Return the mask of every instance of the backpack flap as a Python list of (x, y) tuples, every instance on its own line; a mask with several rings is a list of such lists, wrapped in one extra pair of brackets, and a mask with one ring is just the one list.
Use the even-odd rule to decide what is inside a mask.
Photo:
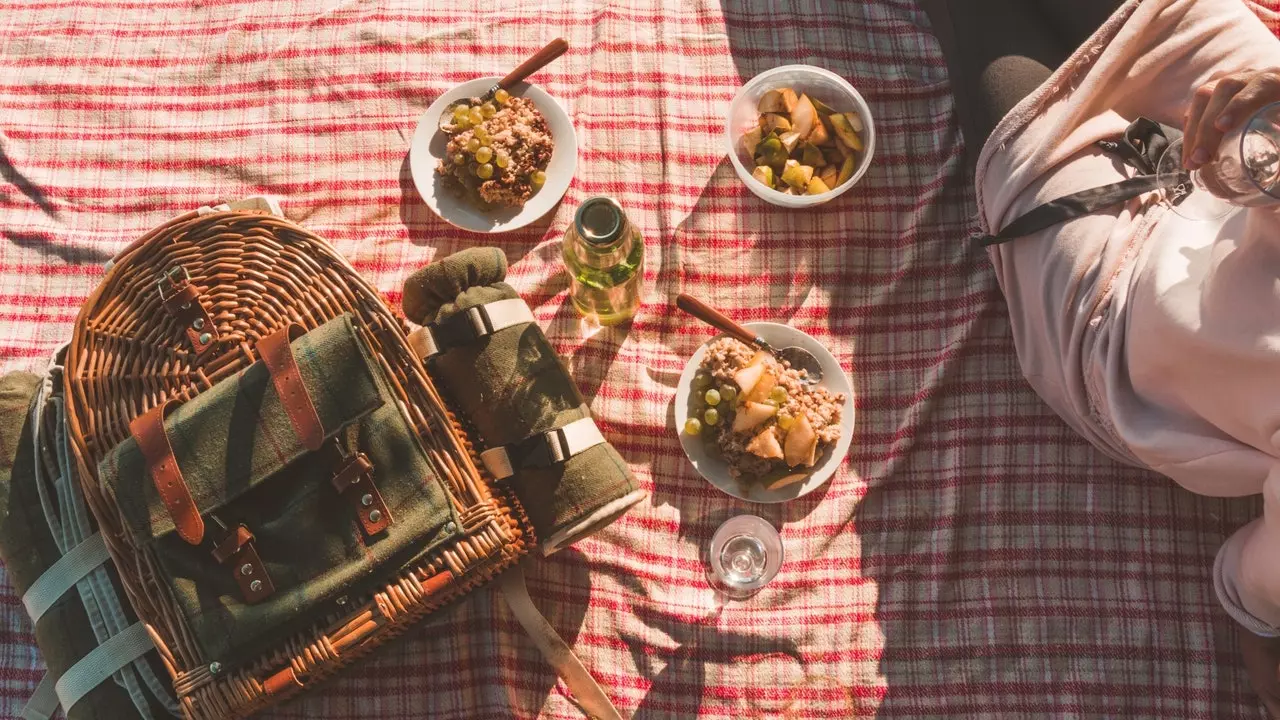
[(207, 656), (232, 665), (315, 619), (320, 603), (345, 602), (347, 595), (364, 592), (414, 558), (455, 537), (459, 531), (454, 509), (427, 457), (348, 316), (343, 315), (304, 335), (297, 326), (262, 338), (256, 346), (262, 359), (185, 403), (157, 407), (132, 422), (131, 435), (103, 458), (98, 475), (112, 490), (137, 546), (150, 548), (187, 621)]

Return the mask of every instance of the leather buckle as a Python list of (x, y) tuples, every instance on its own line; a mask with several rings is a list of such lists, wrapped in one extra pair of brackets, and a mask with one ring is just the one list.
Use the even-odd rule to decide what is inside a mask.
[(242, 596), (246, 604), (254, 604), (272, 595), (276, 590), (254, 545), (254, 535), (243, 525), (239, 525), (225, 536), (214, 548), (211, 554), (220, 565), (231, 564), (233, 576), (240, 588)]
[(219, 339), (219, 333), (208, 310), (200, 299), (199, 291), (190, 281), (190, 273), (184, 266), (176, 265), (166, 270), (156, 284), (163, 308), (177, 320), (182, 329), (184, 335), (198, 356), (203, 354), (216, 345)]
[(360, 524), (366, 535), (371, 537), (385, 531), (394, 521), (373, 479), (373, 464), (364, 453), (357, 453), (343, 456), (332, 480), (332, 484), (338, 492), (353, 508)]
[(513, 468), (528, 467), (546, 467), (564, 462), (571, 457), (567, 436), (562, 429), (554, 429), (549, 431), (531, 436), (508, 447), (508, 455)]

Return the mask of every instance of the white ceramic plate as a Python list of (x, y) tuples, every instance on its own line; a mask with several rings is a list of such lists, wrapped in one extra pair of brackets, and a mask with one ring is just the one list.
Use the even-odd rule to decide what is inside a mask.
[(733, 497), (759, 503), (779, 503), (806, 495), (821, 486), (833, 475), (849, 452), (854, 425), (853, 395), (849, 376), (826, 348), (806, 333), (786, 325), (766, 322), (753, 322), (744, 325), (775, 347), (799, 346), (811, 352), (820, 362), (823, 372), (821, 386), (835, 393), (844, 393), (845, 401), (841, 416), (841, 435), (836, 444), (821, 455), (805, 480), (776, 490), (767, 490), (762, 484), (739, 481), (731, 476), (724, 460), (707, 452), (702, 441), (684, 434), (683, 428), (688, 416), (688, 402), (694, 376), (701, 364), (711, 340), (700, 347), (689, 360), (680, 377), (675, 400), (675, 428), (685, 452), (696, 470), (713, 485)]
[(569, 116), (551, 96), (536, 86), (523, 82), (512, 88), (511, 95), (531, 99), (547, 120), (555, 145), (546, 173), (546, 183), (522, 208), (495, 209), (491, 212), (482, 212), (445, 187), (442, 178), (435, 171), (437, 161), (444, 157), (448, 139), (438, 128), (439, 114), (458, 100), (481, 95), (499, 81), (499, 76), (474, 79), (456, 87), (437, 98), (421, 117), (412, 139), (410, 151), (410, 168), (415, 186), (429, 208), (447, 222), (462, 229), (480, 233), (502, 233), (523, 227), (542, 217), (558, 203), (567, 191), (576, 170), (577, 148), (576, 134)]

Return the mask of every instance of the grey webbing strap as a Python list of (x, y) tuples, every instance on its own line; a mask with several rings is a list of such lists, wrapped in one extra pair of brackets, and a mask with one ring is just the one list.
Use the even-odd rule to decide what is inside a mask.
[(525, 323), (533, 323), (535, 319), (528, 305), (521, 298), (510, 298), (467, 308), (442, 321), (431, 323), (411, 333), (408, 339), (413, 350), (424, 360), (458, 346), (470, 343), (506, 328)]
[(518, 442), (485, 450), (480, 456), (482, 462), (495, 479), (500, 480), (510, 477), (522, 467), (531, 466), (543, 467), (563, 462), (590, 448), (606, 441), (591, 417), (585, 417), (570, 423), (562, 428), (536, 434)]
[(59, 702), (56, 690), (54, 677), (47, 672), (41, 680), (32, 696), (19, 714), (20, 720), (49, 720), (57, 709)]
[(509, 606), (527, 633), (572, 693), (580, 707), (588, 716), (597, 720), (621, 720), (621, 716), (604, 691), (553, 627), (533, 604), (528, 592), (523, 570), (519, 564), (498, 578), (499, 585)]
[(37, 622), (62, 596), (93, 570), (110, 558), (104, 541), (100, 533), (95, 533), (70, 550), (51, 566), (31, 585), (23, 596), (22, 601), (33, 623)]
[(56, 693), (64, 712), (69, 712), (72, 707), (89, 692), (123, 668), (152, 650), (155, 646), (150, 634), (143, 623), (138, 622), (109, 638), (74, 664), (56, 683)]

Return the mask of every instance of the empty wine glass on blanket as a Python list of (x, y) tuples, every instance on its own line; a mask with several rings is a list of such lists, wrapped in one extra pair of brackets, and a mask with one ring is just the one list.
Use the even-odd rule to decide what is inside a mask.
[(1280, 102), (1262, 107), (1245, 123), (1227, 134), (1220, 145), (1216, 160), (1196, 170), (1185, 171), (1182, 160), (1183, 138), (1173, 141), (1163, 154), (1157, 168), (1157, 181), (1166, 188), (1176, 214), (1186, 219), (1207, 221), (1222, 218), (1240, 208), (1280, 203)]
[(764, 519), (754, 515), (745, 514), (733, 517), (722, 524), (714, 534), (711, 542), (709, 578), (714, 589), (730, 599), (741, 600), (751, 597), (776, 576), (783, 559), (783, 548), (779, 532)]

